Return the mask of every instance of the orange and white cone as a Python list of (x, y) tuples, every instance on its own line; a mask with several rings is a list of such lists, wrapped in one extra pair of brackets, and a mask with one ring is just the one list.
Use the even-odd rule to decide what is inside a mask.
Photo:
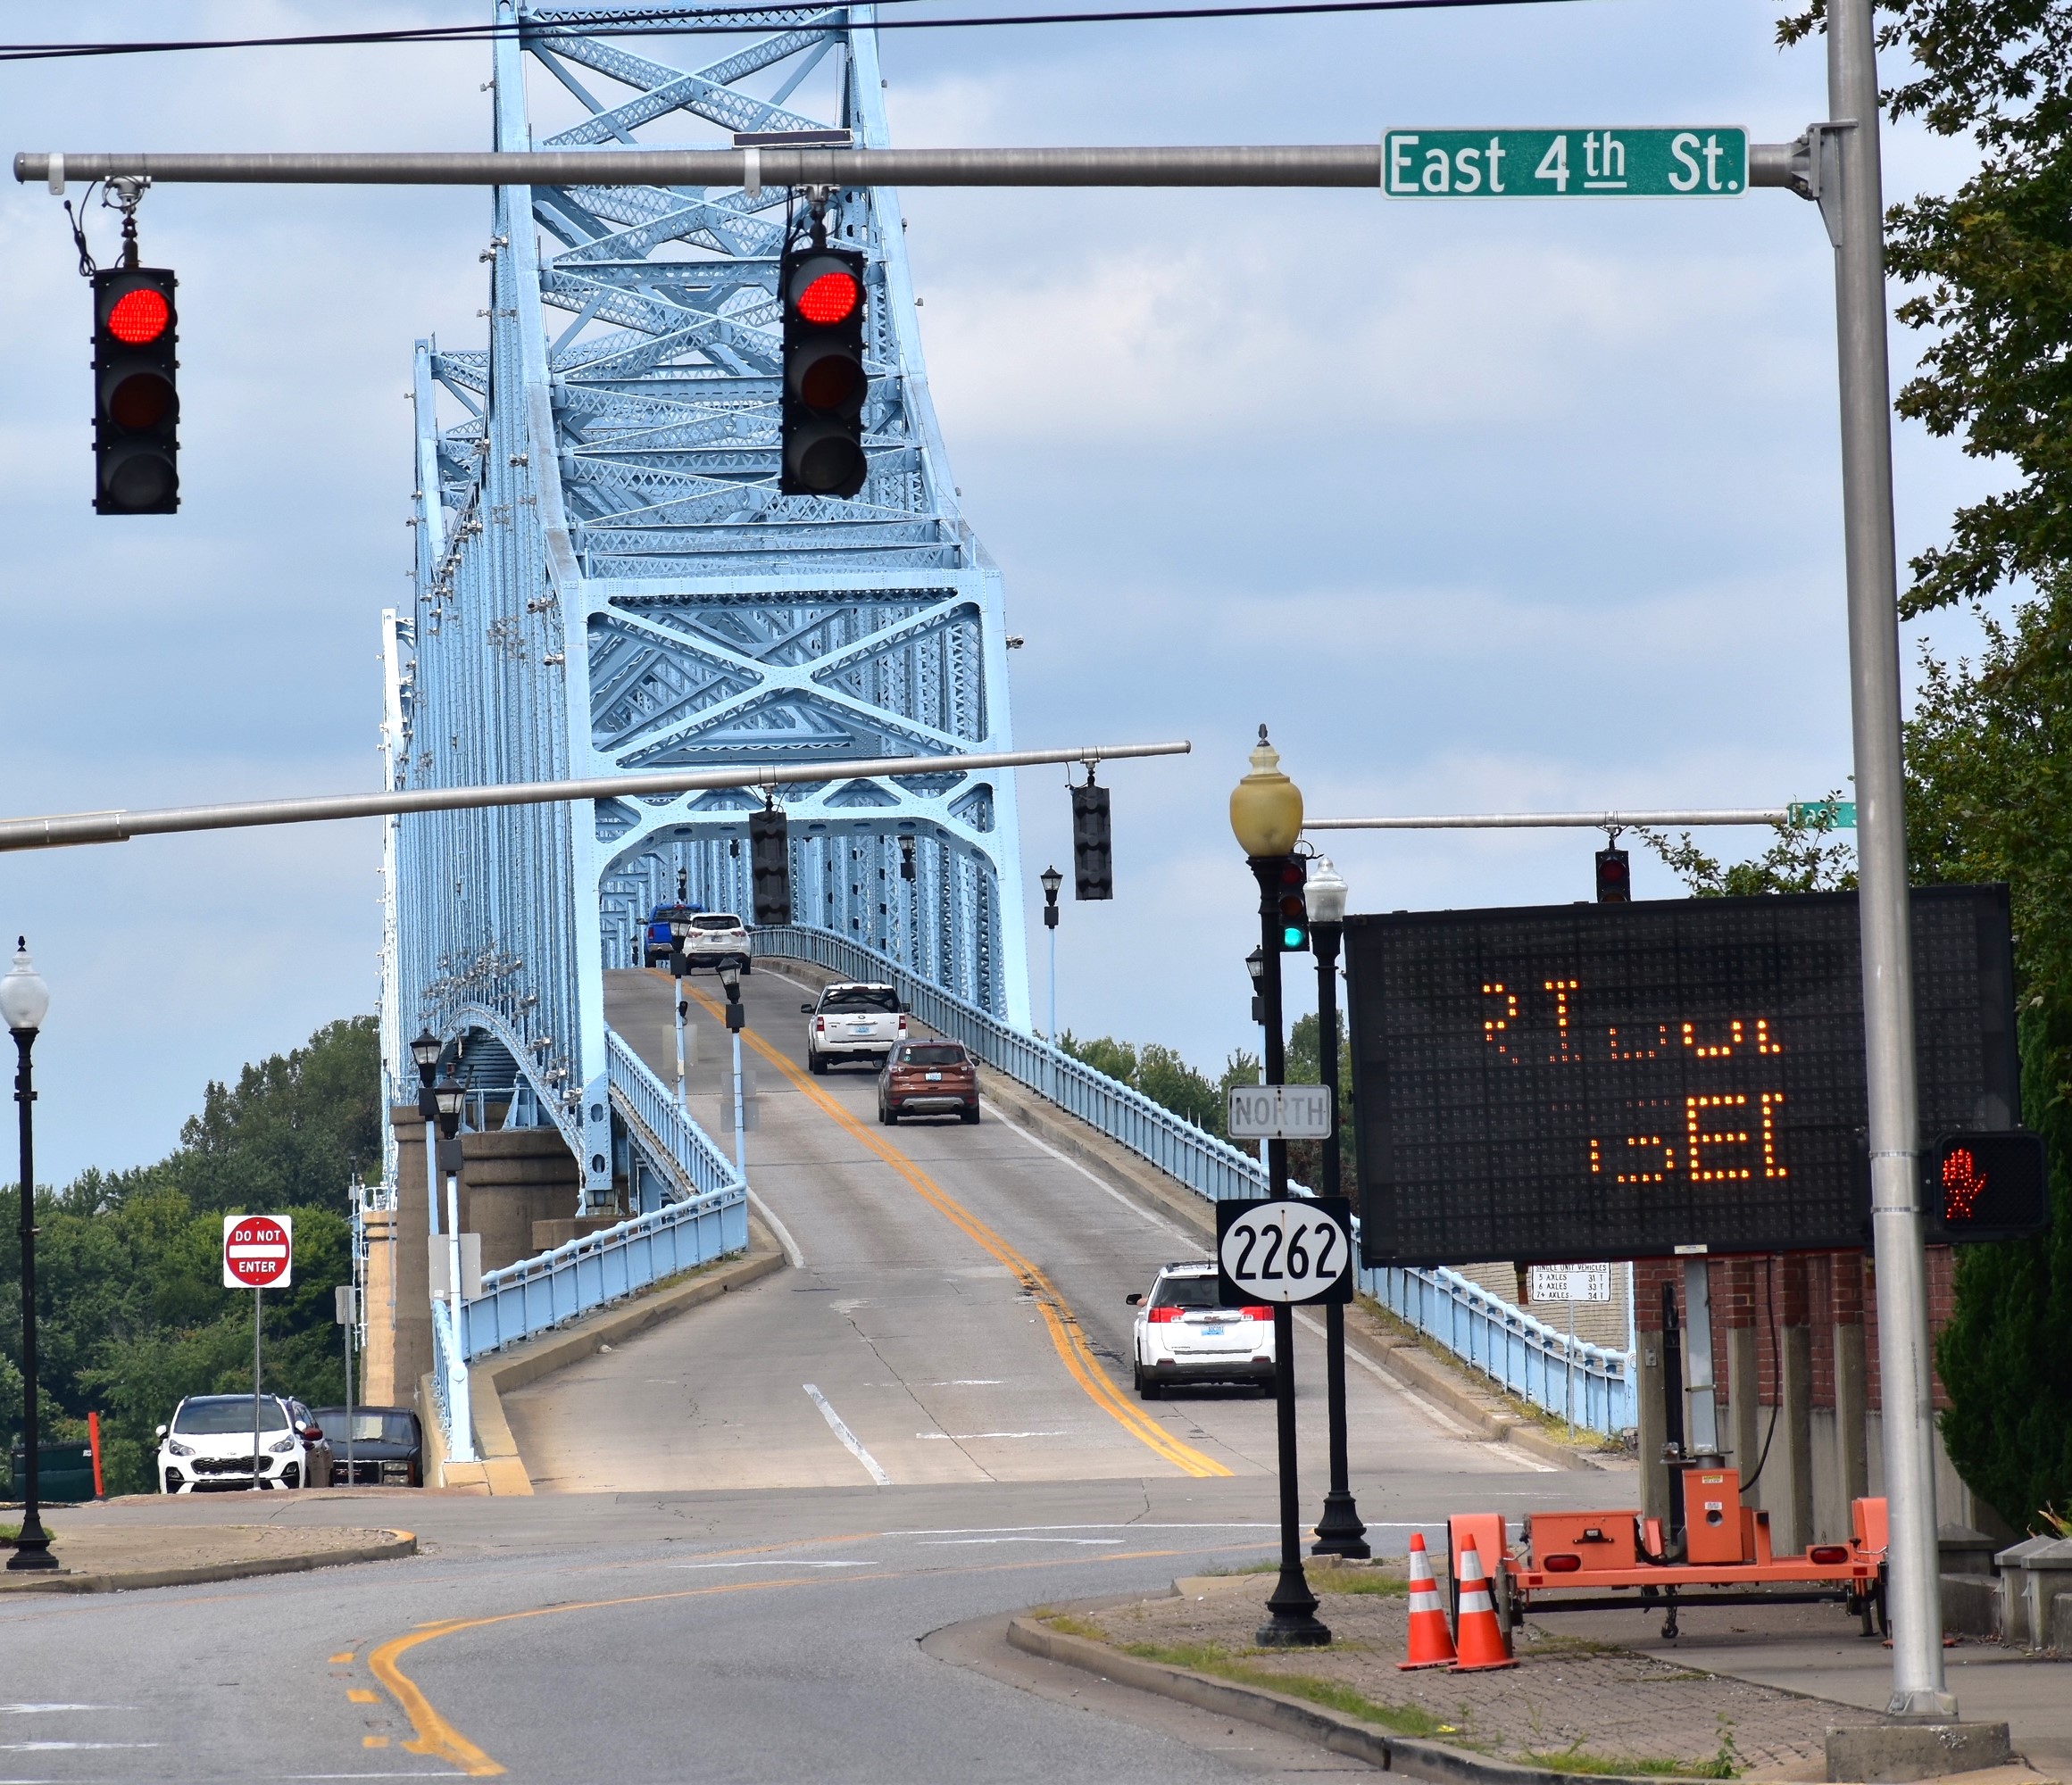
[(1398, 1664), (1402, 1672), (1451, 1665), (1458, 1656), (1421, 1532), (1412, 1533), (1409, 1558), (1409, 1625), (1408, 1658)]
[(1458, 1631), (1458, 1657), (1452, 1671), (1473, 1671), (1506, 1668), (1519, 1665), (1511, 1655), (1506, 1633), (1498, 1617), (1477, 1547), (1470, 1538), (1461, 1551)]

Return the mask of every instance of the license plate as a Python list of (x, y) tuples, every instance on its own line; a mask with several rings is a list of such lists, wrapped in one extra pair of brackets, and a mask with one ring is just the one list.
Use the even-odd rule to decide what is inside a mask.
[(865, 1035), (870, 1033), (871, 1025), (869, 1022), (853, 1025), (852, 1032), (853, 1035)]
[(941, 1082), (944, 1075), (941, 1072), (929, 1072), (925, 1075), (926, 1081), (932, 1083)]
[(1226, 1330), (1222, 1325), (1207, 1325), (1198, 1329), (1201, 1337), (1222, 1337)]

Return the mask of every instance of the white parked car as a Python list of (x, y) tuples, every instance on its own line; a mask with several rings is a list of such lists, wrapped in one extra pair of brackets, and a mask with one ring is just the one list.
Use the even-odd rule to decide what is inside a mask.
[(736, 914), (720, 912), (697, 912), (687, 917), (688, 929), (683, 943), (687, 971), (703, 966), (715, 969), (731, 960), (745, 976), (753, 972), (749, 932)]
[[(159, 1426), (158, 1473), (162, 1491), (168, 1494), (250, 1489), (254, 1484), (254, 1398), (249, 1395), (189, 1396), (180, 1402), (169, 1426)], [(269, 1394), (259, 1399), (259, 1487), (266, 1490), (329, 1486), (329, 1447), (312, 1418), (295, 1412), (297, 1405)]]
[(1219, 1305), (1218, 1270), (1211, 1261), (1171, 1263), (1161, 1268), (1149, 1292), (1128, 1296), (1128, 1304), (1136, 1308), (1133, 1359), (1136, 1389), (1144, 1399), (1159, 1399), (1168, 1384), (1202, 1382), (1249, 1383), (1269, 1396), (1277, 1387), (1272, 1310), (1264, 1305), (1227, 1308)]
[(838, 982), (824, 987), (817, 1002), (803, 1004), (801, 1009), (810, 1015), (806, 1057), (810, 1071), (823, 1074), (831, 1063), (850, 1059), (884, 1060), (896, 1045), (908, 1040), (908, 1021), (895, 987), (886, 984)]

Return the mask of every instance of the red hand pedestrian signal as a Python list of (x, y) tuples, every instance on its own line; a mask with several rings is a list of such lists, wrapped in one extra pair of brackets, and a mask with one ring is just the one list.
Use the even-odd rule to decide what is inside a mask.
[(1943, 1160), (1942, 1175), (1945, 1195), (1944, 1218), (1947, 1223), (1971, 1220), (1987, 1181), (1977, 1170), (1976, 1158), (1968, 1147), (1953, 1148)]

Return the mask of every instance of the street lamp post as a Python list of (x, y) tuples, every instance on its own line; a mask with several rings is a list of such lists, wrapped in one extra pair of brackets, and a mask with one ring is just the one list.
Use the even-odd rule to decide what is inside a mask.
[[(1249, 772), (1230, 796), (1231, 826), (1259, 884), (1261, 898), (1261, 970), (1257, 976), (1262, 1001), (1266, 1083), (1281, 1084), (1285, 1073), (1278, 901), (1280, 861), (1294, 849), (1301, 832), (1302, 804), (1300, 791), (1280, 768), (1262, 724)], [(1258, 1643), (1269, 1647), (1324, 1646), (1331, 1641), (1331, 1631), (1315, 1616), (1318, 1602), (1307, 1582), (1302, 1561), (1296, 1433), (1293, 1309), (1286, 1303), (1276, 1303), (1273, 1313), (1282, 1551), (1277, 1586), (1266, 1604), (1270, 1619), (1255, 1632)], [(1269, 1197), (1277, 1201), (1288, 1198), (1286, 1141), (1273, 1138), (1265, 1143)]]
[(678, 917), (670, 922), (670, 966), (674, 1000), (677, 1099), (680, 1111), (688, 1112), (686, 1078), (686, 1023), (688, 1009), (681, 981), (688, 969), (687, 945), (692, 925)]
[(732, 1109), (736, 1168), (742, 1182), (745, 1183), (744, 1088), (742, 1079), (742, 1032), (745, 1022), (745, 1009), (740, 999), (738, 964), (731, 959), (721, 962), (717, 971), (727, 998), (726, 1025), (732, 1040)]
[(4, 1017), (19, 1050), (15, 1097), (19, 1107), (21, 1296), (24, 1387), (23, 1433), (25, 1461), (22, 1519), (8, 1571), (46, 1571), (59, 1568), (39, 1516), (39, 1451), (35, 1263), (32, 1048), (49, 1005), (49, 990), (29, 959), (24, 937), (21, 938), (11, 970), (0, 981), (0, 1017)]
[[(1334, 1131), (1321, 1143), (1319, 1194), (1335, 1199), (1342, 1193), (1342, 1161), (1337, 1127), (1340, 1088), (1336, 979), (1348, 887), (1327, 858), (1319, 858), (1306, 881), (1304, 897), (1317, 964), (1320, 1081), (1329, 1093)], [(1344, 1308), (1336, 1300), (1325, 1304), (1327, 1354), (1330, 1484), (1317, 1529), (1313, 1553), (1365, 1559), (1372, 1554), (1350, 1488), (1346, 1422)]]
[(446, 1181), (449, 1258), (449, 1294), (454, 1348), (449, 1381), (450, 1457), (456, 1462), (474, 1462), (471, 1425), (471, 1405), (464, 1350), (462, 1240), (458, 1208), (458, 1177), (462, 1159), (459, 1131), (466, 1097), (465, 1086), (451, 1073), (438, 1081), (433, 1090), (441, 1142), (438, 1153)]
[(443, 1048), (441, 1042), (426, 1026), (410, 1044), (410, 1050), (420, 1076), (418, 1111), (424, 1123), (429, 1234), (436, 1238), (439, 1232), (437, 1180), (434, 1170), (437, 1135), (437, 1106), (434, 1097), (433, 1085)]
[(1048, 1038), (1054, 1046), (1057, 1039), (1056, 1009), (1056, 934), (1059, 923), (1059, 896), (1062, 877), (1053, 865), (1047, 868), (1039, 877), (1045, 897), (1044, 921), (1048, 936), (1049, 991), (1049, 1023)]

